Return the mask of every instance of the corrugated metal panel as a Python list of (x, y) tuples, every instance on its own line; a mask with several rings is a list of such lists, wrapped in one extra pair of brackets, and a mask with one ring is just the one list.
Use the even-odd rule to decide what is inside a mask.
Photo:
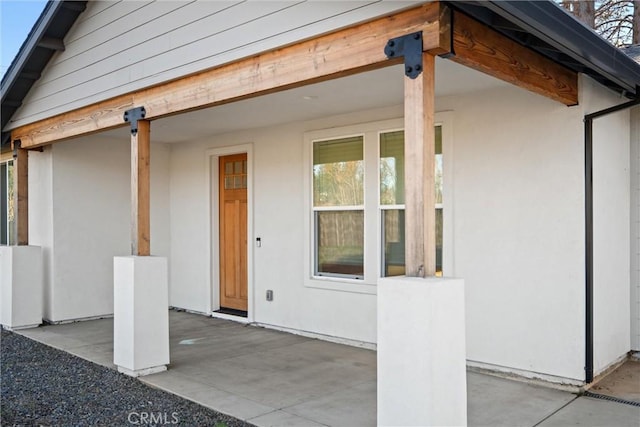
[(322, 1), (216, 2), (210, 1), (92, 2), (65, 39), (66, 50), (54, 57), (40, 79), (24, 100), (23, 107), (15, 114), (9, 127), (15, 127), (138, 89), (305, 39), (343, 27), (397, 11), (422, 2), (416, 1), (365, 1)]

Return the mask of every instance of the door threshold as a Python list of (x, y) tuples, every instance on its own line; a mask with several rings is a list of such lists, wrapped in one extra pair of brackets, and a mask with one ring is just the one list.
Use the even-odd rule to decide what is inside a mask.
[(229, 320), (241, 323), (251, 323), (248, 318), (247, 312), (236, 310), (232, 310), (239, 314), (231, 314), (229, 309), (221, 309), (211, 312), (211, 317), (218, 318), (226, 320)]
[(214, 312), (219, 313), (235, 316), (247, 318), (247, 311), (240, 310), (229, 308), (222, 307)]

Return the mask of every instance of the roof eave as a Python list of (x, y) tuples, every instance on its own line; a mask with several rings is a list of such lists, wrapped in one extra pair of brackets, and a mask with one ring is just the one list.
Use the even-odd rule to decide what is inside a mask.
[(493, 1), (483, 2), (483, 6), (504, 18), (510, 20), (540, 39), (581, 63), (617, 85), (626, 92), (625, 95), (632, 97), (640, 96), (637, 89), (640, 82), (640, 65), (627, 56), (622, 50), (612, 45), (592, 30), (574, 18), (567, 12), (551, 1), (534, 2), (514, 1)]
[(33, 53), (39, 41), (43, 36), (47, 30), (56, 14), (62, 6), (62, 1), (49, 1), (25, 41), (22, 45), (18, 53), (12, 62), (9, 68), (3, 77), (0, 85), (1, 99), (3, 103), (6, 96), (17, 79), (18, 75), (24, 70), (24, 67), (30, 57)]
[(9, 132), (4, 132), (5, 127), (11, 118), (19, 108), (26, 95), (40, 75), (55, 52), (64, 49), (63, 38), (79, 16), (86, 8), (87, 0), (49, 0), (14, 59), (0, 82), (0, 96), (2, 107), (1, 127), (3, 131), (0, 142), (4, 151), (10, 138)]

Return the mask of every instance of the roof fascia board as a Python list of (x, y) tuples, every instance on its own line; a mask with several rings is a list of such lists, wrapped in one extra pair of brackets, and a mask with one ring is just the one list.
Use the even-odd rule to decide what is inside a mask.
[(574, 18), (551, 1), (493, 1), (482, 2), (482, 5), (502, 17), (512, 21), (542, 40), (564, 52), (575, 60), (582, 63), (586, 60), (592, 69), (632, 94), (636, 94), (636, 86), (640, 80), (640, 66), (621, 51)]
[(9, 92), (12, 86), (17, 80), (19, 74), (20, 74), (29, 58), (33, 54), (38, 43), (47, 30), (58, 11), (63, 5), (63, 1), (49, 1), (46, 6), (35, 25), (20, 49), (17, 56), (11, 64), (7, 72), (2, 79), (1, 88), (0, 87), (2, 103)]

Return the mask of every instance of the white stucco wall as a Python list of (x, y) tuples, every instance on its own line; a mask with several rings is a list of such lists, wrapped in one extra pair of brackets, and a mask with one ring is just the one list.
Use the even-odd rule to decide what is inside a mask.
[[(262, 237), (262, 247), (254, 249), (253, 267), (255, 304), (254, 319), (260, 323), (371, 343), (376, 340), (376, 296), (371, 294), (323, 290), (304, 286), (305, 273), (303, 256), (307, 233), (304, 229), (303, 138), (304, 131), (398, 117), (402, 114), (401, 106), (302, 123), (282, 125), (273, 128), (259, 129), (212, 137), (205, 140), (171, 145), (171, 254), (170, 305), (200, 312), (210, 312), (212, 303), (212, 276), (218, 273), (210, 270), (211, 237), (207, 235), (210, 225), (208, 183), (210, 179), (207, 152), (212, 148), (251, 143), (253, 147), (253, 176), (254, 236), (249, 236), (249, 245), (253, 244), (255, 237)], [(274, 290), (274, 302), (265, 302), (266, 289)]]
[[(464, 278), (467, 284), (467, 322), (468, 358), (473, 361), (575, 379), (583, 379), (584, 349), (584, 251), (582, 133), (582, 114), (580, 108), (569, 108), (516, 88), (438, 99), (438, 111), (453, 110), (454, 128), (453, 170), (454, 194), (454, 275)], [(367, 342), (375, 342), (375, 295), (304, 287), (303, 255), (309, 232), (304, 229), (303, 166), (303, 136), (306, 131), (401, 116), (401, 110), (392, 109), (385, 113), (368, 113), (213, 137), (207, 140), (171, 146), (171, 260), (172, 276), (171, 305), (207, 312), (211, 302), (208, 237), (201, 232), (208, 227), (206, 150), (216, 147), (252, 142), (254, 157), (254, 237), (262, 238), (262, 248), (254, 248), (255, 305), (254, 318), (257, 322)], [(274, 302), (266, 302), (263, 295), (268, 288), (274, 290)]]
[(467, 359), (476, 363), (509, 367), (521, 370), (574, 379), (583, 379), (584, 347), (584, 261), (583, 183), (581, 113), (578, 108), (568, 108), (552, 101), (515, 88), (507, 88), (498, 92), (479, 93), (437, 100), (437, 107), (454, 111), (454, 276), (465, 278), (467, 309)]
[[(34, 158), (30, 183), (35, 190), (30, 194), (31, 210), (31, 243), (44, 246), (46, 279), (45, 284), (45, 319), (52, 321), (61, 321), (113, 314), (113, 256), (130, 254), (130, 159), (128, 134), (124, 131), (121, 138), (88, 137), (55, 144), (42, 153), (29, 154)], [(161, 145), (152, 145), (152, 152), (152, 243), (152, 254), (167, 256), (169, 247), (168, 218), (168, 149)], [(56, 195), (52, 202), (51, 191)]]
[[(594, 120), (593, 130), (594, 252), (594, 373), (597, 374), (622, 357), (630, 350), (630, 249), (630, 149), (630, 110), (626, 110)], [(587, 78), (581, 80), (582, 94), (581, 101), (586, 114), (623, 103), (627, 100), (606, 90)]]
[(129, 219), (128, 174), (129, 159), (126, 147), (127, 141), (108, 141), (89, 138), (59, 143), (53, 146), (53, 186), (55, 197), (53, 201), (54, 235), (54, 250), (53, 254), (54, 274), (51, 282), (53, 298), (51, 320), (56, 321), (111, 314), (113, 310), (113, 255), (128, 254)]
[[(582, 106), (570, 108), (512, 86), (437, 99), (436, 108), (453, 116), (453, 150), (447, 153), (453, 166), (444, 176), (452, 182), (452, 275), (466, 279), (467, 357), (472, 363), (577, 380), (584, 379), (584, 201), (582, 120), (585, 108), (597, 109), (615, 103), (610, 94), (583, 84)], [(252, 147), (253, 235), (248, 236), (250, 246), (258, 236), (263, 240), (249, 261), (253, 276), (251, 319), (263, 324), (369, 343), (376, 341), (376, 294), (372, 293), (344, 291), (305, 286), (304, 254), (310, 233), (305, 227), (305, 174), (311, 173), (304, 162), (304, 132), (402, 117), (402, 106), (399, 106), (234, 133), (166, 146), (154, 144), (152, 154), (152, 253), (169, 257), (170, 281), (170, 305), (207, 314), (212, 310), (213, 290), (211, 219), (210, 158), (211, 149), (248, 144)], [(49, 303), (50, 320), (63, 320), (112, 313), (113, 284), (112, 257), (129, 253), (129, 164), (128, 135), (125, 129), (119, 138), (94, 137), (56, 144), (52, 152), (53, 222), (54, 226), (51, 288), (57, 295)], [(629, 119), (623, 115), (597, 123), (596, 227), (603, 227), (596, 235), (596, 372), (629, 349), (629, 312), (619, 306), (629, 307), (629, 157)], [(266, 289), (274, 290), (274, 301), (265, 301)], [(599, 141), (612, 139), (605, 150)]]
[(631, 230), (631, 323), (631, 349), (635, 351), (640, 351), (640, 107), (635, 107), (631, 112), (631, 210), (631, 216), (630, 220)]
[(51, 279), (53, 275), (53, 232), (52, 177), (52, 149), (48, 147), (41, 152), (35, 151), (29, 151), (29, 239), (31, 245), (42, 247), (43, 291), (43, 318), (49, 319), (53, 310), (51, 286)]

